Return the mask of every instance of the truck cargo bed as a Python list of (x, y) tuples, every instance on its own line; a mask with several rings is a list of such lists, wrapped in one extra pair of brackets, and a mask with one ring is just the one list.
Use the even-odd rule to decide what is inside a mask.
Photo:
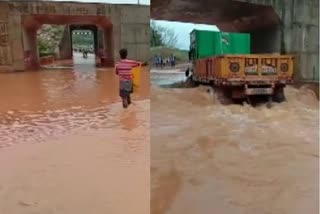
[(248, 55), (224, 55), (195, 60), (193, 71), (193, 76), (196, 81), (208, 83), (209, 82), (213, 82), (217, 84), (233, 84), (250, 83), (254, 84), (269, 83), (281, 82), (284, 84), (292, 80), (293, 70), (293, 64), (294, 56), (290, 55), (261, 54), (260, 54), (252, 54)]

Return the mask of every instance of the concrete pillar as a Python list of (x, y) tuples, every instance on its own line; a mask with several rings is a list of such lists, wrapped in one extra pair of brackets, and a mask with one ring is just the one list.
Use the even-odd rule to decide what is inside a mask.
[(120, 59), (119, 53), (118, 53), (121, 48), (125, 48), (124, 47), (122, 43), (121, 34), (121, 26), (120, 24), (118, 25), (113, 25), (112, 29), (111, 38), (110, 40), (113, 41), (113, 48), (112, 50), (113, 54), (113, 58), (116, 62), (117, 61)]
[(63, 36), (59, 45), (59, 53), (60, 59), (72, 59), (72, 37), (70, 29), (70, 25), (67, 25), (65, 28)]
[(113, 66), (115, 61), (114, 60), (114, 51), (113, 37), (112, 28), (110, 27), (103, 29), (103, 47), (104, 53), (102, 54), (106, 57), (102, 59), (101, 63), (105, 66)]
[(112, 60), (114, 59), (114, 55), (112, 54), (114, 54), (113, 49), (114, 48), (112, 40), (113, 40), (113, 36), (115, 35), (112, 34), (112, 30), (111, 28), (107, 28), (105, 29), (104, 30), (104, 46), (105, 54), (108, 58)]
[(296, 72), (295, 79), (304, 80), (310, 80), (319, 81), (319, 2), (314, 0), (301, 1), (299, 0), (282, 0), (277, 4), (273, 3), (273, 6), (281, 19), (282, 25), (281, 31), (282, 35), (281, 40), (281, 49), (283, 53), (295, 54), (297, 56)]
[(24, 54), (22, 32), (21, 15), (18, 13), (10, 13), (9, 16), (9, 27), (8, 25), (9, 30), (9, 34), (10, 42), (12, 57), (12, 65), (13, 69), (17, 71), (21, 71), (25, 69), (24, 60)]
[(103, 49), (104, 45), (104, 31), (100, 26), (98, 29), (98, 39), (97, 37), (98, 41), (97, 42), (98, 48), (96, 51), (100, 50), (99, 49)]
[(11, 43), (9, 35), (9, 31), (8, 14), (8, 7), (9, 6), (4, 3), (0, 2), (0, 50), (0, 71), (8, 71), (12, 70), (11, 66), (12, 62)]
[(33, 68), (38, 68), (40, 64), (39, 61), (39, 57), (37, 43), (37, 28), (27, 28), (29, 29), (24, 28), (23, 31), (23, 37), (24, 53), (26, 53), (30, 54), (31, 60), (30, 64), (32, 67)]
[(96, 53), (98, 50), (99, 45), (98, 44), (98, 39), (99, 37), (98, 32), (98, 28), (99, 27), (95, 26), (92, 32), (94, 37), (94, 52)]

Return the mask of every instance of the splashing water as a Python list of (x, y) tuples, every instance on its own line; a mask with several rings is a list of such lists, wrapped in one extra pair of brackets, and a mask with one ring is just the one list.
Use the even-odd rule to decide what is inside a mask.
[(254, 108), (248, 105), (232, 105), (224, 106), (214, 101), (206, 87), (190, 88), (160, 88), (152, 85), (151, 116), (152, 125), (151, 130), (151, 209), (153, 214), (191, 214), (198, 213), (207, 214), (218, 213), (249, 214), (292, 213), (296, 214), (305, 213), (319, 214), (318, 205), (319, 176), (318, 165), (319, 157), (318, 153), (319, 125), (319, 101), (313, 92), (304, 87), (298, 89), (288, 86), (285, 90), (287, 102), (275, 105), (269, 110), (265, 105)]

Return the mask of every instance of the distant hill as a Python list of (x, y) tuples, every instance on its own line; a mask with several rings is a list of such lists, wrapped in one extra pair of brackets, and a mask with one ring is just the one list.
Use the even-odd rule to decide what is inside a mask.
[(151, 47), (151, 57), (153, 57), (149, 60), (152, 60), (155, 55), (160, 55), (164, 57), (168, 57), (171, 55), (169, 54), (174, 54), (176, 57), (177, 63), (184, 63), (188, 62), (188, 51), (184, 50), (174, 49), (176, 48), (170, 48), (161, 46), (159, 47)]

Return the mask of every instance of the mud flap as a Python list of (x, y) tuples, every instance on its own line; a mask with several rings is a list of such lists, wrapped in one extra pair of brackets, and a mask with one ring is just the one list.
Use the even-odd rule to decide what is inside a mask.
[(272, 100), (275, 102), (280, 103), (286, 101), (286, 99), (284, 93), (284, 88), (282, 87), (280, 88), (276, 88), (274, 93), (272, 97)]
[(272, 106), (272, 96), (270, 96), (272, 95), (268, 96), (268, 100), (266, 106), (268, 107), (266, 108), (271, 108)]
[(189, 77), (190, 73), (189, 67), (185, 72), (185, 76), (188, 77)]
[(253, 103), (251, 101), (250, 96), (246, 96), (246, 100), (249, 105), (252, 106), (253, 106)]
[(228, 105), (233, 104), (233, 100), (232, 99), (229, 95), (224, 89), (217, 87), (214, 88), (215, 98), (223, 105)]

